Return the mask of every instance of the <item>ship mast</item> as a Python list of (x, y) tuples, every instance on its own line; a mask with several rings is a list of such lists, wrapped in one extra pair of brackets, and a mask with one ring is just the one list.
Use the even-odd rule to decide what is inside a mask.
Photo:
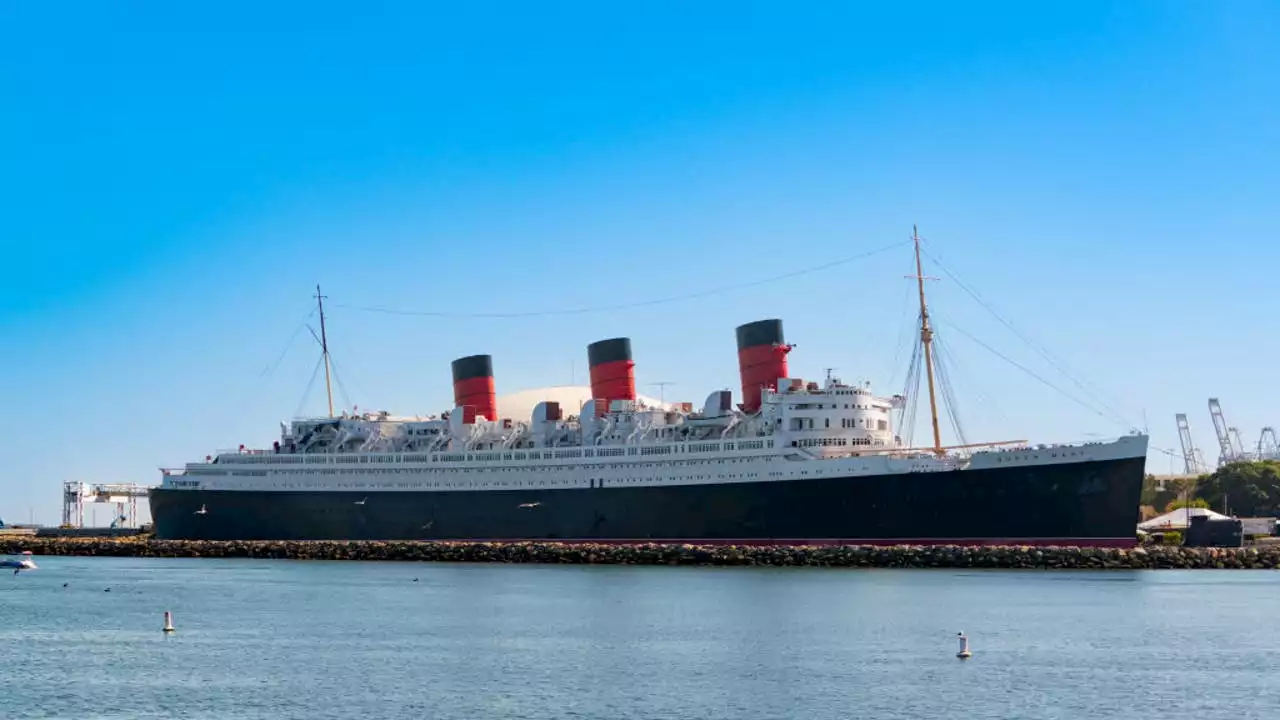
[(933, 333), (930, 325), (924, 290), (924, 280), (920, 252), (920, 243), (916, 226), (913, 224), (913, 238), (919, 295), (921, 326), (920, 334), (924, 352), (933, 438), (933, 452), (939, 456), (946, 454), (941, 442), (936, 398), (935, 393), (935, 384), (931, 345)]
[[(334, 417), (333, 408), (333, 400), (331, 382), (329, 350), (327, 344), (327, 339), (323, 301), (325, 297), (321, 293), (319, 283), (316, 287), (316, 297), (318, 305), (321, 332), (320, 336), (325, 373), (326, 388), (328, 404), (328, 413), (330, 418)], [(932, 392), (932, 379), (929, 385)]]

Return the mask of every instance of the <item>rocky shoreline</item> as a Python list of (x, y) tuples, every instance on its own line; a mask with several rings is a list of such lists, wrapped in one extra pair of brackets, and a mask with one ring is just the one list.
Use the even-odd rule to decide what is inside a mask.
[(1128, 549), (1071, 547), (863, 546), (713, 546), (655, 544), (612, 544), (525, 542), (496, 543), (404, 541), (169, 541), (146, 538), (47, 538), (15, 537), (0, 539), (0, 551), (11, 553), (29, 551), (38, 556), (96, 556), (191, 558), (264, 558), (279, 559), (569, 564), (820, 567), (885, 568), (1084, 569), (1280, 569), (1280, 547), (1271, 546), (1230, 549), (1194, 548), (1156, 546)]

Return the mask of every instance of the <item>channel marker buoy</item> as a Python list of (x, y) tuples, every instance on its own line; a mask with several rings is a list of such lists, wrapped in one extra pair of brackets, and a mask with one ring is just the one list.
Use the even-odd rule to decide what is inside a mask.
[(960, 644), (959, 651), (956, 655), (956, 657), (963, 660), (972, 657), (972, 652), (969, 650), (968, 639), (962, 631), (957, 633)]
[(170, 611), (165, 611), (164, 616), (164, 623), (163, 632), (168, 633), (172, 633), (176, 631), (173, 625)]

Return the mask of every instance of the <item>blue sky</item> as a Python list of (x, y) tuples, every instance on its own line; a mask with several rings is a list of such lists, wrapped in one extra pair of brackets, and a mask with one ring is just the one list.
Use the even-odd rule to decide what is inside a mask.
[[(1187, 412), (1206, 456), (1216, 457), (1205, 400), (1215, 394), (1250, 443), (1263, 425), (1280, 422), (1274, 376), (1280, 133), (1280, 8), (1262, 1), (1024, 3), (648, 3), (630, 8), (596, 3), (362, 3), (294, 2), (0, 4), (0, 374), (9, 411), (1, 417), (0, 518), (57, 522), (61, 480), (155, 483), (157, 471), (238, 443), (269, 444), (281, 419), (325, 409), (322, 387), (306, 392), (317, 354), (302, 325), (315, 283), (324, 285), (343, 401), (401, 412), (437, 412), (451, 404), (449, 360), (476, 352), (492, 353), (500, 392), (583, 379), (586, 343), (620, 334), (633, 338), (639, 385), (672, 380), (665, 397), (696, 401), (737, 381), (732, 328), (754, 318), (781, 317), (793, 342), (792, 373), (818, 378), (826, 367), (898, 392), (906, 359), (899, 342), (911, 315), (906, 247), (793, 278), (681, 301), (602, 312), (477, 319), (466, 314), (608, 307), (744, 284), (903, 242), (917, 222), (932, 254), (1016, 329), (1071, 372), (1064, 376), (934, 265), (930, 291), (968, 438), (1065, 441), (1123, 432), (1104, 404), (1135, 426), (1149, 421), (1154, 446), (1175, 447), (1174, 412)], [(970, 335), (1071, 394), (1097, 387), (1085, 408), (969, 340)], [(362, 311), (361, 306), (453, 314), (417, 316)], [(1153, 452), (1150, 468), (1167, 472), (1167, 457)]]

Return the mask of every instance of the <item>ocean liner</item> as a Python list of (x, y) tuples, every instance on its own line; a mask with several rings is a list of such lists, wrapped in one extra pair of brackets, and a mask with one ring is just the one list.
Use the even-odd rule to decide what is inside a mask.
[[(271, 448), (226, 451), (163, 473), (149, 498), (156, 536), (165, 539), (501, 540), (775, 544), (1036, 544), (1132, 546), (1149, 438), (1136, 432), (1108, 441), (1050, 445), (1020, 441), (944, 446), (940, 438), (930, 325), (917, 238), (915, 258), (920, 300), (919, 332), (932, 424), (932, 446), (912, 447), (895, 432), (894, 415), (908, 406), (905, 395), (877, 396), (866, 383), (847, 384), (829, 374), (821, 383), (789, 376), (782, 321), (768, 318), (736, 327), (742, 401), (735, 405), (729, 390), (712, 391), (702, 405), (653, 403), (638, 397), (629, 338), (606, 339), (588, 345), (591, 399), (569, 409), (552, 400), (537, 403), (527, 420), (503, 418), (497, 405), (491, 356), (465, 356), (451, 363), (455, 407), (437, 417), (395, 417), (386, 412), (334, 414), (331, 388), (328, 416), (285, 423)], [(330, 375), (322, 296), (317, 292), (327, 387)]]

